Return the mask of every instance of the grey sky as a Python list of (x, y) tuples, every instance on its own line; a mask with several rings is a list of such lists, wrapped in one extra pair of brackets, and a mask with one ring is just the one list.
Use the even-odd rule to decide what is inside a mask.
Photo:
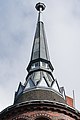
[[(2, 110), (13, 103), (15, 91), (17, 90), (18, 85), (20, 81), (24, 83), (26, 75), (27, 75), (26, 68), (29, 62), (30, 58), (32, 44), (36, 27), (37, 17), (37, 13), (34, 7), (38, 0), (6, 0), (0, 0), (0, 111)], [(47, 39), (50, 56), (51, 61), (55, 69), (53, 73), (54, 77), (58, 80), (60, 86), (64, 86), (66, 91), (66, 94), (72, 97), (72, 93), (73, 89), (75, 91), (76, 103), (76, 108), (80, 110), (80, 58), (80, 0), (49, 0), (51, 1), (45, 0), (41, 0), (41, 2), (44, 2), (47, 6), (45, 11), (43, 13), (43, 20), (45, 24), (45, 28)]]

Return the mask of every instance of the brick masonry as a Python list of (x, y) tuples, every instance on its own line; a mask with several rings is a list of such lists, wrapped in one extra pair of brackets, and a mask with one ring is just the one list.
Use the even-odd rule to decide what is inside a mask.
[(48, 102), (40, 103), (40, 101), (36, 102), (30, 103), (31, 102), (20, 104), (13, 106), (10, 107), (5, 109), (5, 110), (0, 113), (0, 120), (80, 120), (80, 113), (76, 110), (70, 107), (65, 105), (66, 104), (54, 103), (54, 102), (52, 103)]
[(47, 112), (43, 110), (44, 111), (39, 111), (27, 112), (20, 115), (18, 115), (15, 117), (8, 120), (36, 120), (37, 119), (38, 120), (38, 118), (49, 120), (75, 120), (75, 119), (68, 116), (62, 113), (55, 112), (49, 111), (47, 111)]

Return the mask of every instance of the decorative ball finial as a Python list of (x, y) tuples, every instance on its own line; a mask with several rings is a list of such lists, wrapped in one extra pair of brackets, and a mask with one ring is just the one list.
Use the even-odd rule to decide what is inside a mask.
[(37, 3), (35, 7), (37, 10), (38, 11), (43, 11), (45, 8), (46, 7), (44, 3), (39, 3), (41, 2)]

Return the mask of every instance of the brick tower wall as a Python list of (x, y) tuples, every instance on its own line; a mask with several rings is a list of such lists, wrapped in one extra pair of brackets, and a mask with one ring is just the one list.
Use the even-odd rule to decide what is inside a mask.
[(21, 114), (7, 120), (74, 120), (76, 119), (62, 113), (54, 112), (50, 111), (46, 111), (42, 110), (43, 111), (38, 111), (26, 112), (22, 114)]
[(7, 108), (3, 111), (0, 114), (0, 120), (80, 120), (80, 115), (79, 111), (75, 110), (75, 109), (68, 106), (68, 105), (52, 102), (43, 102), (37, 101), (39, 102), (31, 102), (19, 104), (15, 106), (10, 106), (12, 107)]

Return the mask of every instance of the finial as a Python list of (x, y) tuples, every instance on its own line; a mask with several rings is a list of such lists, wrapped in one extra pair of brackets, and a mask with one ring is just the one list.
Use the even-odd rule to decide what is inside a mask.
[(37, 3), (35, 7), (37, 10), (38, 11), (43, 11), (45, 8), (46, 7), (44, 3), (39, 3), (41, 2)]

